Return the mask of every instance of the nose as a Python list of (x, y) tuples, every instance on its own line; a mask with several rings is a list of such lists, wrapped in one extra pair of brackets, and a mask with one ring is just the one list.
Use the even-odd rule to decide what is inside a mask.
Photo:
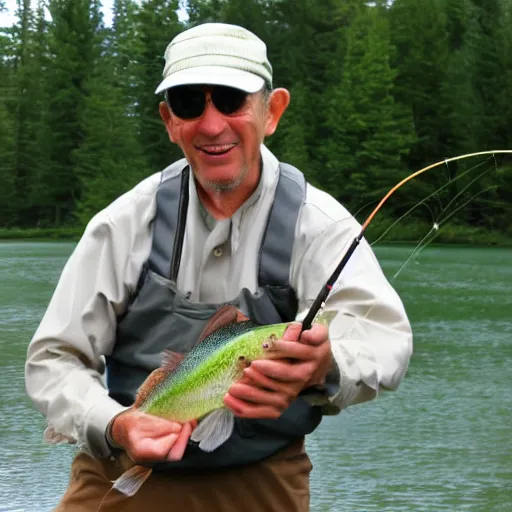
[(198, 121), (198, 124), (197, 128), (205, 135), (212, 137), (219, 135), (225, 128), (226, 124), (226, 119), (224, 115), (216, 109), (212, 101), (210, 92), (206, 92), (206, 103), (204, 112)]

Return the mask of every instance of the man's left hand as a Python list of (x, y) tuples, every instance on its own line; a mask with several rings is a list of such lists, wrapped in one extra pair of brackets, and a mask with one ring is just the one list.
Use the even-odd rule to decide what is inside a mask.
[(274, 342), (268, 350), (266, 358), (252, 362), (249, 367), (243, 370), (243, 377), (232, 385), (224, 399), (224, 404), (233, 411), (236, 416), (251, 419), (277, 419), (298, 395), (303, 390), (311, 386), (324, 384), (325, 378), (333, 361), (327, 327), (320, 324), (314, 324), (311, 329), (301, 333), (302, 323), (292, 323), (285, 332), (282, 338)]

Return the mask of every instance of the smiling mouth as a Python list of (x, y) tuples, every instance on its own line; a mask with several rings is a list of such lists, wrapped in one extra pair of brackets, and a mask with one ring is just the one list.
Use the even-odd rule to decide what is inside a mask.
[(197, 146), (196, 148), (209, 155), (222, 155), (227, 153), (236, 146), (235, 142), (230, 144), (214, 145), (209, 145)]

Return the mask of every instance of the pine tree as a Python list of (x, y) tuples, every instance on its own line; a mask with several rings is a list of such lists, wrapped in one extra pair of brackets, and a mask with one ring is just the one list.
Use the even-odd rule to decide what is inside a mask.
[(72, 223), (74, 210), (82, 194), (81, 182), (75, 168), (73, 152), (80, 147), (84, 139), (84, 130), (80, 123), (87, 92), (86, 85), (100, 56), (102, 26), (99, 0), (51, 0), (49, 7), (53, 21), (50, 27), (50, 61), (47, 74), (48, 78), (47, 88), (49, 100), (48, 128), (49, 132), (48, 140), (49, 154), (47, 172), (43, 178), (48, 191), (45, 207), (47, 216), (50, 223), (57, 226)]
[(326, 164), (321, 182), (345, 203), (353, 207), (380, 197), (406, 173), (401, 158), (407, 154), (414, 139), (414, 133), (411, 112), (393, 98), (395, 73), (390, 64), (393, 49), (390, 43), (389, 27), (383, 7), (362, 7), (348, 31), (347, 40), (347, 52), (344, 58), (342, 83), (332, 85), (327, 91), (329, 100), (325, 128), (329, 135), (325, 140)]
[(408, 162), (410, 168), (417, 168), (449, 154), (447, 127), (439, 110), (442, 104), (440, 97), (448, 62), (448, 43), (445, 12), (438, 0), (395, 0), (390, 9), (392, 43), (397, 50), (393, 66), (398, 70), (395, 98), (412, 108), (416, 132), (419, 138), (416, 144), (412, 147)]
[(290, 89), (291, 100), (290, 105), (283, 115), (276, 131), (271, 137), (265, 141), (270, 150), (282, 161), (295, 166), (301, 170), (309, 181), (319, 186), (322, 186), (316, 179), (316, 175), (312, 168), (312, 160), (309, 150), (311, 146), (310, 141), (312, 134), (312, 125), (308, 122), (309, 116), (309, 92), (303, 84), (298, 83)]
[(140, 120), (140, 127), (139, 140), (147, 156), (149, 168), (156, 172), (161, 170), (175, 160), (182, 157), (182, 153), (177, 146), (171, 144), (159, 115), (158, 104), (164, 97), (153, 93), (162, 79), (162, 72), (164, 65), (164, 53), (167, 46), (174, 37), (184, 29), (178, 20), (177, 11), (179, 4), (178, 0), (148, 0), (142, 4), (140, 11), (137, 17), (137, 28), (139, 32), (140, 54), (140, 60), (137, 73), (137, 87), (136, 94), (137, 98), (136, 113)]
[(84, 136), (79, 148), (74, 150), (73, 157), (76, 173), (80, 177), (83, 193), (77, 213), (80, 223), (85, 224), (91, 216), (134, 185), (149, 173), (138, 138), (139, 120), (134, 114), (136, 99), (133, 92), (137, 54), (134, 17), (137, 5), (131, 0), (116, 0), (114, 7), (113, 26), (105, 41), (106, 45), (101, 58), (95, 67), (93, 76), (88, 79), (85, 85), (86, 95), (80, 117), (80, 123)]
[[(17, 224), (18, 214), (14, 185), (15, 171), (15, 134), (14, 114), (17, 97), (15, 79), (15, 49), (13, 45), (13, 30), (10, 26), (0, 30), (0, 74), (3, 78), (0, 82), (0, 226), (9, 226)], [(0, 2), (0, 13), (5, 7), (4, 2)]]

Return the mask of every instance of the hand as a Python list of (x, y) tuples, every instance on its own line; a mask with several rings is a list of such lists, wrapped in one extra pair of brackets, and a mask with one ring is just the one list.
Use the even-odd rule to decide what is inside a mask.
[(146, 414), (135, 409), (129, 409), (114, 418), (111, 427), (111, 436), (115, 443), (123, 447), (131, 459), (137, 463), (144, 463), (167, 460), (176, 461), (182, 458), (191, 434), (197, 424), (196, 420), (183, 424), (166, 420), (158, 417)]
[(248, 368), (243, 370), (243, 377), (232, 385), (224, 398), (224, 404), (233, 411), (236, 416), (244, 418), (277, 419), (302, 390), (314, 385), (323, 385), (328, 371), (332, 363), (332, 356), (330, 342), (328, 338), (328, 328), (320, 324), (314, 324), (311, 329), (300, 333), (302, 327), (301, 323), (293, 323), (287, 329), (281, 339), (276, 341), (268, 351), (265, 359), (253, 361)]

